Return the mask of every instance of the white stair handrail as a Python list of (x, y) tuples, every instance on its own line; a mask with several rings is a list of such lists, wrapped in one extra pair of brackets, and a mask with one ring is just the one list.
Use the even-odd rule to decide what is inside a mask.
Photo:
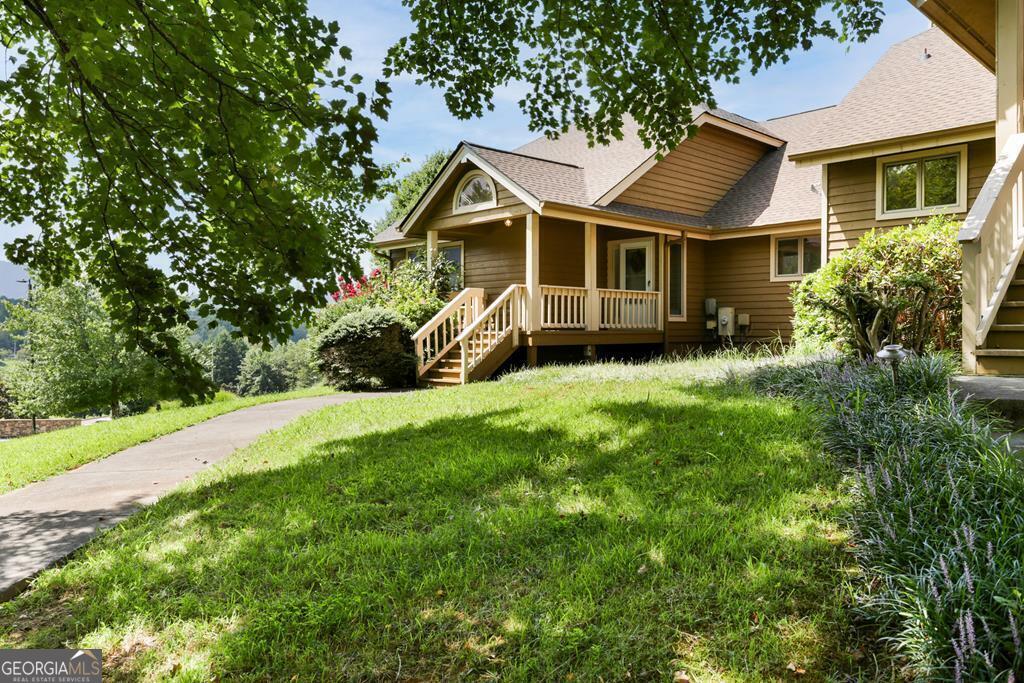
[(422, 376), (449, 350), (456, 344), (456, 339), (463, 330), (477, 318), (483, 306), (485, 290), (481, 288), (464, 288), (452, 300), (412, 335), (415, 348), (418, 374)]
[(519, 284), (512, 284), (505, 290), (459, 334), (455, 341), (461, 348), (461, 362), (462, 384), (467, 382), (470, 371), (511, 333), (514, 344), (518, 344), (518, 336), (521, 323), (521, 292), (526, 286)]
[(1024, 217), (1021, 204), (1024, 191), (1024, 133), (1011, 136), (1000, 153), (958, 235), (963, 251), (963, 284), (964, 302), (963, 315), (965, 360), (972, 362), (970, 358), (977, 347), (983, 346), (1012, 280), (1024, 249)]

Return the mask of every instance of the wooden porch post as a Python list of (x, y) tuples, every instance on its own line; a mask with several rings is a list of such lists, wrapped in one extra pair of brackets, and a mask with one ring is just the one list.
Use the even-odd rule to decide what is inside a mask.
[(666, 294), (668, 288), (665, 265), (666, 261), (665, 256), (666, 249), (665, 244), (666, 239), (664, 234), (657, 235), (657, 274), (654, 281), (657, 283), (658, 296), (658, 300), (656, 309), (658, 317), (658, 330), (664, 332), (666, 327), (665, 323), (667, 299)]
[(597, 288), (597, 228), (596, 223), (588, 222), (585, 225), (584, 255), (585, 259), (585, 286), (587, 290), (586, 309), (585, 315), (587, 331), (597, 331), (600, 327), (600, 303)]
[(526, 328), (527, 332), (535, 332), (541, 329), (541, 294), (539, 269), (540, 265), (540, 256), (539, 215), (535, 213), (528, 213), (526, 217), (526, 262), (525, 267), (527, 304), (526, 309), (527, 313)]
[(426, 230), (426, 258), (428, 267), (434, 266), (433, 265), (438, 253), (438, 231), (434, 230)]

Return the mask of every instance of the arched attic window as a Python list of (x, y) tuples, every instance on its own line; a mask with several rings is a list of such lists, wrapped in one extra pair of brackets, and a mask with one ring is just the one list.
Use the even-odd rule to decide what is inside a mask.
[(475, 170), (467, 173), (460, 182), (455, 193), (453, 203), (453, 212), (458, 213), (474, 211), (489, 208), (497, 206), (495, 184), (489, 176), (481, 171)]

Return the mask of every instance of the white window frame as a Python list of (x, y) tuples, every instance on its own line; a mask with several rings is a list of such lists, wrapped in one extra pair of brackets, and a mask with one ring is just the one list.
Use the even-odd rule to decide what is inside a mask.
[[(495, 181), (488, 174), (478, 170), (474, 170), (466, 173), (459, 182), (456, 188), (452, 201), (452, 208), (453, 214), (459, 214), (478, 211), (497, 207), (497, 193)], [(482, 202), (460, 207), (458, 203), (460, 195), (467, 184), (477, 178), (484, 178), (490, 186), (491, 189), (492, 199), (486, 202)]]
[[(666, 307), (669, 321), (685, 322), (687, 318), (687, 241), (686, 237), (678, 240), (674, 240), (666, 242), (666, 251), (665, 284), (664, 288)], [(680, 251), (682, 264), (681, 290), (681, 315), (675, 315), (671, 313), (670, 291), (671, 283), (671, 247), (677, 245), (681, 247)]]
[[(816, 237), (821, 240), (821, 231), (772, 235), (770, 246), (770, 282), (792, 282), (801, 280), (806, 274), (803, 269), (804, 263), (805, 239)], [(798, 239), (798, 273), (790, 275), (780, 275), (777, 271), (777, 241), (782, 240), (791, 240)], [(824, 260), (822, 260), (819, 269), (824, 266)]]
[[(876, 158), (876, 220), (912, 218), (944, 214), (958, 214), (967, 212), (967, 189), (968, 145), (962, 144)], [(929, 160), (958, 154), (957, 200), (955, 204), (933, 207), (924, 207), (924, 195), (923, 162)], [(917, 162), (916, 207), (909, 209), (885, 211), (885, 179), (884, 170), (889, 164)]]

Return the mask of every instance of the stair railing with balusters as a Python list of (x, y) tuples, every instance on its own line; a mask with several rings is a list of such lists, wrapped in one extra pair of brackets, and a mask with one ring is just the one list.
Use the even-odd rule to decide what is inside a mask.
[(457, 343), (458, 336), (477, 319), (483, 308), (485, 292), (483, 288), (466, 288), (460, 292), (440, 311), (417, 331), (413, 335), (417, 365), (417, 375), (421, 377)]
[(1021, 208), (1024, 197), (1024, 134), (1016, 134), (1008, 139), (960, 231), (958, 238), (963, 250), (963, 362), (965, 372), (974, 372), (976, 368), (975, 350), (983, 346), (1016, 271), (1024, 249), (1024, 213)]
[(469, 325), (459, 335), (455, 341), (461, 345), (461, 380), (463, 384), (467, 383), (471, 372), (493, 349), (511, 335), (513, 345), (517, 345), (522, 316), (525, 285), (512, 284), (500, 295)]

